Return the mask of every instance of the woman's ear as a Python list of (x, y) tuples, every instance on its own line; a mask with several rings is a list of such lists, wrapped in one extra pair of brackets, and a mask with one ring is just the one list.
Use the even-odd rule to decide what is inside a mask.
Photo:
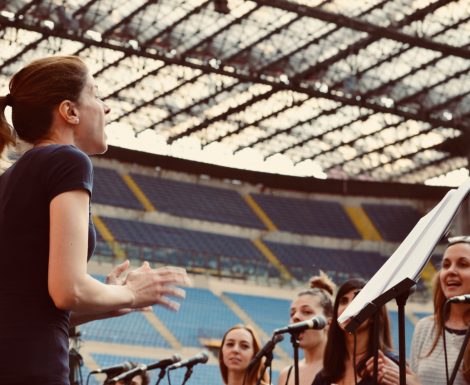
[(66, 123), (70, 124), (75, 125), (79, 123), (79, 112), (74, 103), (68, 100), (64, 100), (59, 104), (58, 108), (58, 112), (60, 116)]

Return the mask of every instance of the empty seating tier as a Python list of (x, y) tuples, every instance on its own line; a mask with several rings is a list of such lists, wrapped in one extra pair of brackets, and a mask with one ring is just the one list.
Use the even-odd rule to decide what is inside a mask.
[(130, 220), (102, 217), (101, 218), (118, 242), (139, 245), (137, 251), (143, 253), (140, 258), (168, 264), (183, 266), (187, 268), (199, 268), (212, 269), (232, 275), (254, 275), (261, 276), (269, 274), (276, 277), (280, 273), (273, 267), (249, 239), (183, 229), (152, 224)]
[(223, 223), (246, 227), (264, 229), (264, 225), (247, 204), (239, 193), (233, 190), (202, 185), (197, 184), (135, 174), (131, 174), (132, 177), (157, 210), (163, 212), (178, 216)]
[(142, 205), (134, 195), (118, 173), (114, 170), (96, 167), (94, 169), (94, 186), (92, 198), (92, 202), (102, 204), (127, 208), (142, 210), (144, 209)]
[(361, 205), (381, 235), (384, 240), (394, 242), (399, 242), (403, 241), (421, 217), (422, 215), (414, 208), (408, 205), (374, 204), (366, 203)]
[(320, 269), (327, 273), (337, 283), (341, 283), (345, 280), (354, 277), (370, 278), (384, 263), (387, 259), (377, 253), (361, 251), (322, 248), (284, 244), (272, 242), (264, 242), (299, 281), (307, 282), (312, 275), (317, 275)]
[(257, 203), (277, 227), (279, 230), (302, 234), (341, 238), (357, 239), (361, 239), (360, 235), (342, 206), (338, 202), (328, 201), (312, 200), (274, 196), (258, 194), (251, 195)]

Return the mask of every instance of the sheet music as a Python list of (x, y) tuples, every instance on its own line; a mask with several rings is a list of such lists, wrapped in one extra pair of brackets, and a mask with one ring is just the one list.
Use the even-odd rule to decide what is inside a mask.
[(450, 190), (430, 212), (421, 218), (409, 234), (392, 255), (369, 281), (337, 320), (341, 325), (359, 314), (366, 305), (407, 277), (417, 282), (424, 267), (438, 242), (448, 229), (462, 202), (470, 192), (470, 178), (457, 189)]

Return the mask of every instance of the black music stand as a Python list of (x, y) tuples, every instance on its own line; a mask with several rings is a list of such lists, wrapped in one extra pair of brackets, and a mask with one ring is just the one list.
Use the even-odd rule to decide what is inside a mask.
[[(423, 269), (439, 241), (448, 230), (452, 221), (463, 201), (470, 192), (470, 179), (469, 179), (457, 189), (450, 190), (438, 204), (427, 214), (421, 218), (398, 248), (370, 280), (349, 305), (338, 319), (338, 323), (347, 331), (354, 332), (363, 321), (374, 315), (379, 308), (391, 300), (396, 298), (399, 311), (399, 335), (400, 385), (406, 385), (405, 329), (404, 324), (404, 309), (410, 290), (417, 282)], [(374, 360), (374, 374), (377, 375), (377, 351)], [(379, 327), (376, 322), (375, 328)]]

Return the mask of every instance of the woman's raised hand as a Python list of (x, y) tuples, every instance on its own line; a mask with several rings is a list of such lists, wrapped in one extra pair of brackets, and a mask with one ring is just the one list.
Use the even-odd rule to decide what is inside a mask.
[[(133, 300), (131, 306), (133, 308), (141, 308), (153, 305), (161, 305), (172, 310), (178, 310), (181, 305), (177, 302), (172, 300), (168, 297), (185, 298), (185, 291), (177, 286), (190, 286), (191, 282), (184, 268), (175, 267), (163, 267), (152, 269), (146, 261), (140, 267), (128, 273), (127, 277), (123, 283), (131, 292), (133, 296)], [(119, 266), (117, 266), (116, 276), (117, 280), (122, 273), (119, 273)]]

